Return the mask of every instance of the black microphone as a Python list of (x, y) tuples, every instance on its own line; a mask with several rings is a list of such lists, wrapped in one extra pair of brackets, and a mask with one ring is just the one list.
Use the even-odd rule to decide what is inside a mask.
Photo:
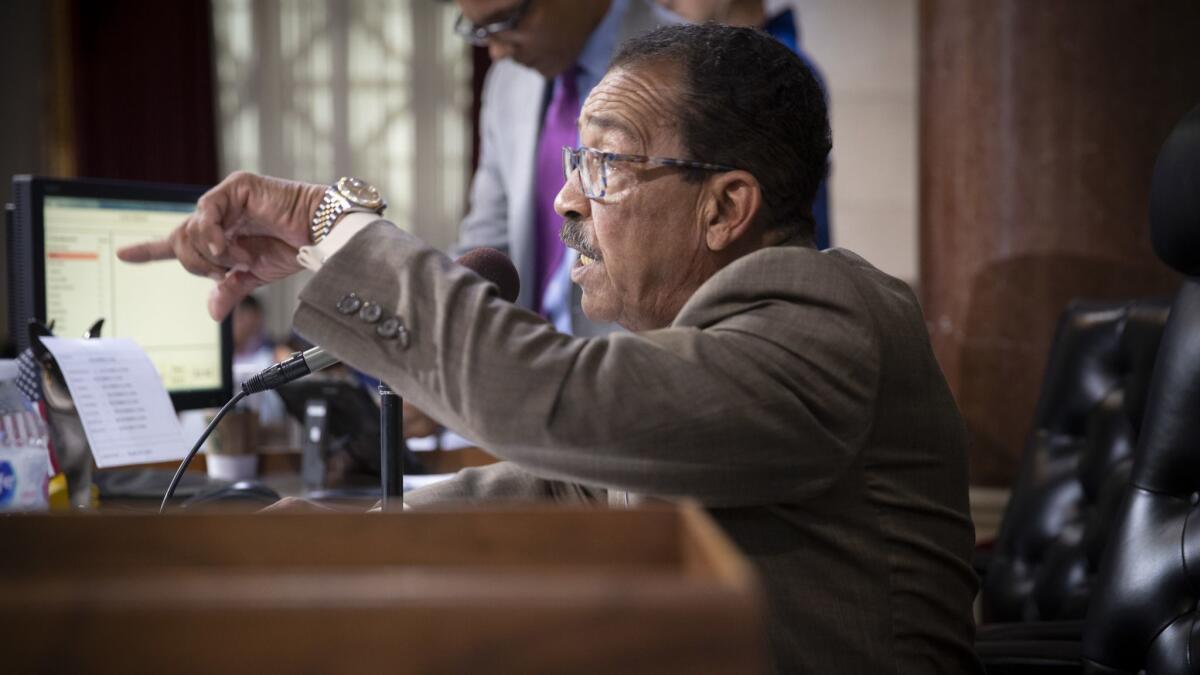
[[(338, 363), (338, 360), (318, 346), (302, 352), (298, 352), (286, 360), (268, 367), (242, 384), (242, 392), (247, 395), (273, 389)], [(476, 248), (459, 257), (455, 262), (496, 285), (502, 298), (509, 302), (515, 302), (519, 294), (520, 286), (519, 276), (510, 259), (504, 253), (492, 248)]]
[(247, 380), (242, 385), (242, 390), (246, 395), (273, 389), (338, 363), (338, 360), (319, 347), (314, 347), (302, 352), (297, 352), (286, 360), (268, 367)]
[(515, 303), (519, 295), (520, 289), (520, 280), (518, 272), (510, 259), (502, 252), (493, 248), (481, 247), (469, 251), (458, 258), (456, 264), (471, 270), (484, 279), (494, 284), (498, 287), (500, 297), (510, 303)]

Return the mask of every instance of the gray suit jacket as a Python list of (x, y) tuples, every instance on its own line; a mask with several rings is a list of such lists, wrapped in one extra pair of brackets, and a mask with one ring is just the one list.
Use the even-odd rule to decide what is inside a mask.
[[(536, 315), (498, 299), (496, 288), (391, 224), (377, 222), (355, 236), (304, 288), (294, 324), (304, 335), (356, 368), (379, 376), (414, 404), (511, 463), (462, 472), (455, 480), (408, 496), (415, 507), (444, 499), (539, 498), (604, 501), (610, 492), (693, 499), (703, 502), (760, 571), (771, 606), (770, 639), (780, 673), (978, 673), (973, 650), (972, 602), (978, 584), (969, 563), (975, 538), (968, 512), (964, 427), (932, 352), (918, 304), (908, 288), (849, 252), (782, 246), (757, 251), (720, 270), (693, 295), (669, 329), (585, 339), (558, 333)], [(352, 292), (405, 323), (403, 337), (337, 310), (338, 302)]]
[[(459, 242), (451, 249), (454, 257), (476, 247), (491, 247), (506, 252), (513, 261), (524, 283), (517, 302), (523, 307), (533, 307), (536, 257), (535, 244), (534, 187), (536, 151), (549, 82), (537, 72), (508, 59), (492, 64), (485, 79), (480, 117), (480, 147), (479, 164), (471, 185), (469, 210), (460, 226)], [(627, 39), (679, 20), (646, 0), (631, 0), (621, 22), (617, 45)], [(573, 287), (572, 319), (576, 334), (589, 335), (610, 332), (611, 325), (600, 326), (589, 322), (580, 310), (578, 289)]]

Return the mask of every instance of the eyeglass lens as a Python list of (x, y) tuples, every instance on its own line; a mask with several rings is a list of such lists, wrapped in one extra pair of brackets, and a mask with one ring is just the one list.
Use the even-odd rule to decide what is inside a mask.
[(602, 192), (600, 183), (603, 173), (603, 159), (599, 153), (590, 152), (585, 149), (576, 150), (564, 147), (563, 154), (564, 179), (569, 181), (572, 169), (579, 168), (580, 181), (584, 194), (590, 198), (598, 198)]
[(511, 30), (517, 27), (528, 9), (531, 0), (524, 0), (516, 5), (506, 17), (494, 20), (484, 24), (476, 24), (468, 19), (460, 12), (455, 20), (454, 31), (477, 46), (486, 46), (491, 38), (496, 34)]

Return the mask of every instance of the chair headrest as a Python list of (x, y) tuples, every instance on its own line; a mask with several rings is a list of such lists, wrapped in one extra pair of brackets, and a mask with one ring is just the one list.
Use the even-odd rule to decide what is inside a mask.
[(1157, 159), (1154, 171), (1150, 204), (1151, 237), (1155, 251), (1161, 260), (1183, 274), (1189, 276), (1200, 276), (1200, 106), (1196, 106), (1180, 121), (1167, 139)]

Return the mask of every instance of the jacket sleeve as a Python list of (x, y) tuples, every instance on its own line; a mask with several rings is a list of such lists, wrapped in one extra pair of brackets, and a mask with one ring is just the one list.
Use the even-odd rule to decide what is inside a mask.
[(514, 502), (551, 501), (562, 503), (603, 503), (606, 499), (605, 491), (568, 483), (541, 479), (510, 462), (500, 462), (483, 467), (462, 469), (452, 478), (404, 494), (404, 505), (415, 508), (452, 503), (464, 503), (510, 501)]
[[(691, 497), (713, 507), (801, 501), (822, 492), (843, 473), (869, 435), (878, 366), (878, 347), (873, 326), (846, 291), (788, 304), (787, 320), (800, 328), (804, 344), (780, 344), (769, 339), (770, 302), (714, 297), (709, 304), (717, 311), (707, 325), (585, 339), (558, 333), (539, 316), (500, 300), (496, 287), (401, 230), (381, 220), (358, 233), (304, 288), (294, 320), (297, 330), (350, 365), (382, 378), (410, 402), (500, 456), (539, 477), (663, 497)], [(382, 307), (384, 319), (393, 315), (406, 325), (405, 339), (380, 337), (379, 325), (338, 311), (338, 304), (349, 292)]]

